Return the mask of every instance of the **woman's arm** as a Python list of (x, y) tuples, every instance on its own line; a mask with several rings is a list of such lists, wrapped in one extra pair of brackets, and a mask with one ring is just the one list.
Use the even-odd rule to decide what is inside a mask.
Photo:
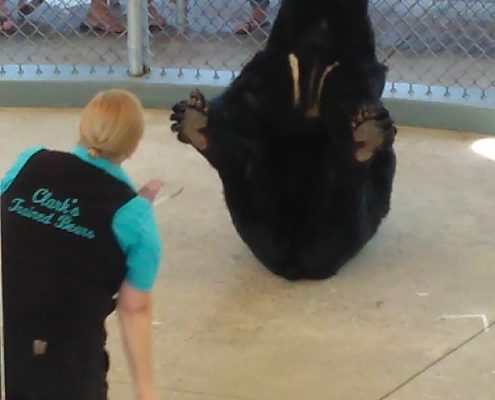
[(157, 400), (158, 398), (155, 392), (153, 380), (152, 339), (151, 327), (152, 315), (152, 303), (150, 293), (138, 291), (128, 284), (124, 283), (120, 290), (117, 303), (117, 311), (119, 319), (124, 347), (130, 367), (138, 400)]
[[(122, 339), (133, 379), (138, 400), (158, 400), (154, 387), (153, 377), (152, 342), (152, 305), (150, 291), (154, 281), (160, 258), (161, 248), (158, 230), (152, 211), (148, 203), (138, 201), (133, 203), (133, 208), (127, 210), (125, 214), (119, 214), (115, 219), (113, 228), (127, 255), (127, 261), (128, 271), (126, 279), (120, 289), (117, 302), (117, 312), (120, 324)], [(163, 185), (163, 180), (152, 180), (142, 187), (137, 193), (152, 203)], [(129, 236), (129, 223), (133, 227), (138, 227), (137, 231), (132, 230)]]

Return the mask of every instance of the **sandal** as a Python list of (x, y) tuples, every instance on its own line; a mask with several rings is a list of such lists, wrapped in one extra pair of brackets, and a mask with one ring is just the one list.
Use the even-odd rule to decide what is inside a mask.
[(108, 11), (108, 9), (103, 9), (105, 10), (101, 10), (101, 14), (97, 15), (94, 11), (90, 10), (89, 14), (85, 21), (81, 23), (79, 29), (84, 32), (93, 31), (99, 34), (107, 33), (109, 32), (113, 34), (121, 34), (125, 32), (126, 28), (119, 20)]
[(269, 25), (271, 23), (266, 19), (261, 22), (257, 21), (253, 19), (251, 20), (243, 23), (236, 27), (234, 31), (235, 34), (250, 34), (256, 31), (257, 30)]
[(111, 34), (119, 35), (125, 32), (126, 28), (119, 21), (109, 26), (107, 23), (100, 21), (95, 21), (91, 19), (87, 19), (87, 20), (81, 23), (79, 27), (80, 31), (85, 32), (93, 31), (98, 34), (113, 33)]
[(29, 4), (25, 4), (19, 8), (19, 12), (22, 16), (26, 16), (32, 14), (40, 5), (44, 3), (44, 0), (32, 0)]
[(149, 21), (149, 29), (153, 31), (154, 30), (164, 30), (167, 25), (166, 19), (161, 15), (159, 13), (153, 5), (149, 5), (148, 7)]

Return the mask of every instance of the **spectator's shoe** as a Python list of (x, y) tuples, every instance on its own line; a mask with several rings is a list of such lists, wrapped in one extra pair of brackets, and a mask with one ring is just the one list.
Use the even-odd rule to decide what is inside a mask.
[(10, 35), (15, 33), (17, 29), (16, 26), (12, 20), (6, 17), (0, 16), (0, 34), (3, 34)]
[(23, 16), (27, 16), (33, 13), (40, 5), (44, 3), (44, 0), (33, 0), (29, 3), (25, 4), (19, 8), (19, 13)]
[(7, 9), (2, 5), (1, 7), (0, 5), (0, 34), (3, 34), (10, 35), (16, 32), (17, 29), (15, 24), (10, 17), (10, 16)]
[(240, 24), (234, 30), (234, 34), (250, 34), (257, 30), (262, 28), (270, 24), (269, 20), (266, 13), (266, 10), (260, 8), (256, 8), (252, 10), (252, 11), (250, 20)]
[(106, 7), (104, 8), (97, 8), (94, 10), (90, 10), (89, 14), (85, 21), (80, 25), (80, 31), (89, 31), (91, 30), (97, 33), (103, 33), (122, 34), (126, 29), (124, 25), (114, 16), (113, 16)]
[(270, 23), (266, 18), (264, 21), (258, 22), (257, 20), (253, 19), (252, 20), (242, 23), (235, 28), (234, 33), (236, 34), (243, 35), (250, 34), (254, 32), (258, 29), (260, 29), (270, 24)]
[(161, 15), (153, 5), (149, 5), (148, 7), (149, 21), (149, 28), (151, 31), (155, 31), (162, 30), (166, 27), (167, 23), (165, 18)]

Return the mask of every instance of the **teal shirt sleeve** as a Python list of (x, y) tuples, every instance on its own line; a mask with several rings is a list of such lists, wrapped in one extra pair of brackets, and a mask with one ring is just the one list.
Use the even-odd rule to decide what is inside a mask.
[(155, 220), (151, 203), (138, 195), (117, 211), (114, 217), (112, 226), (116, 239), (126, 256), (127, 266), (126, 282), (139, 291), (146, 292), (150, 291), (156, 279), (162, 253), (161, 242), (158, 228)]
[(40, 146), (36, 146), (26, 150), (20, 154), (14, 163), (11, 167), (6, 173), (1, 182), (1, 187), (0, 192), (1, 194), (5, 193), (12, 183), (18, 174), (23, 168), (30, 158), (44, 147)]

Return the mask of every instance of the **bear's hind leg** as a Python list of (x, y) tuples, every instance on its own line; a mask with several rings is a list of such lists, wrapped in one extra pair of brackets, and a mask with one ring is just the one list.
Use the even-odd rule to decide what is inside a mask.
[(381, 105), (365, 105), (359, 108), (351, 123), (353, 133), (353, 137), (355, 145), (354, 154), (355, 158), (358, 162), (363, 163), (369, 160), (380, 150), (393, 144), (396, 133), (396, 129), (391, 119), (387, 110)]
[(184, 100), (174, 105), (171, 120), (176, 122), (171, 126), (172, 131), (177, 133), (178, 140), (184, 143), (189, 143), (199, 151), (204, 152), (208, 146), (208, 141), (206, 132), (206, 128), (208, 120), (208, 105), (204, 96), (198, 89), (192, 91), (188, 100)]

